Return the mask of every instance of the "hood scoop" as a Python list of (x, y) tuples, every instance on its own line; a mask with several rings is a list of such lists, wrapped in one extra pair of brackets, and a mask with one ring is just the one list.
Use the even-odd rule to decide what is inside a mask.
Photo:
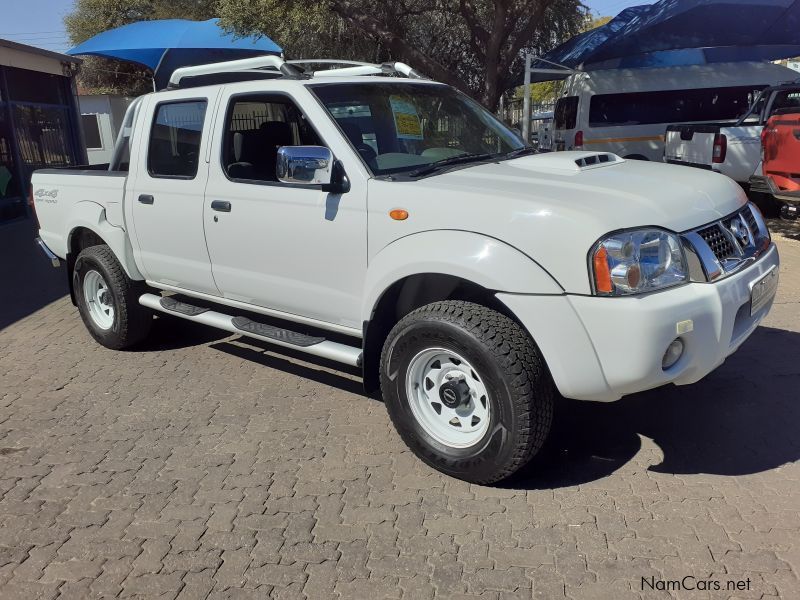
[(574, 161), (577, 166), (582, 169), (600, 166), (624, 160), (612, 153), (595, 153), (580, 158), (576, 158)]
[(612, 153), (602, 152), (569, 151), (565, 152), (554, 152), (539, 154), (516, 160), (519, 166), (544, 170), (553, 169), (576, 172), (624, 163), (624, 159)]

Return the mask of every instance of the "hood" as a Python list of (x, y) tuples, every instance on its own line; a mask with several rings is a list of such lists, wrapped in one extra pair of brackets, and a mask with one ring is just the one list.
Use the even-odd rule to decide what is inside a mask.
[(550, 272), (567, 292), (590, 293), (586, 256), (594, 243), (607, 233), (621, 229), (652, 226), (680, 232), (695, 228), (730, 214), (746, 203), (745, 194), (737, 184), (723, 175), (689, 167), (623, 159), (609, 153), (587, 152), (560, 152), (528, 156), (506, 161), (463, 168), (412, 182), (389, 182), (374, 180), (370, 190), (370, 211), (400, 206), (420, 217), (413, 219), (420, 231), (434, 229), (457, 229), (482, 233), (506, 242), (528, 255)]

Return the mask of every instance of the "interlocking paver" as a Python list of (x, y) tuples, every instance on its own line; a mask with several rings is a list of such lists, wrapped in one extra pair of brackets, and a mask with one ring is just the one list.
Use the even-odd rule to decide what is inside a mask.
[[(0, 330), (0, 597), (4, 598), (306, 598), (500, 599), (800, 598), (800, 436), (800, 391), (800, 241), (779, 240), (783, 260), (781, 287), (772, 313), (747, 343), (712, 375), (692, 387), (657, 389), (607, 405), (564, 401), (560, 427), (549, 453), (532, 468), (501, 487), (483, 487), (449, 479), (423, 465), (399, 441), (380, 402), (359, 394), (353, 376), (315, 363), (288, 358), (245, 339), (222, 334), (166, 317), (157, 320), (152, 341), (133, 352), (110, 352), (92, 342), (67, 298), (59, 299)], [(749, 580), (750, 589), (724, 593), (643, 590), (642, 578), (665, 581), (686, 577)]]

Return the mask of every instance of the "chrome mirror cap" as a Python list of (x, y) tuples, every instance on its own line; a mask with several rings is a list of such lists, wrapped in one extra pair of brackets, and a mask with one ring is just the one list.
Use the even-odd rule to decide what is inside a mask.
[(320, 146), (284, 146), (278, 149), (276, 168), (276, 174), (279, 181), (283, 183), (305, 185), (331, 185), (333, 169), (333, 157), (331, 152), (328, 148)]

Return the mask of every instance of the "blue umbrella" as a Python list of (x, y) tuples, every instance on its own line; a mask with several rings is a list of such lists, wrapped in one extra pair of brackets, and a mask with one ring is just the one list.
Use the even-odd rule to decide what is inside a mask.
[(196, 21), (172, 19), (137, 22), (98, 34), (68, 51), (69, 55), (91, 55), (117, 59), (146, 66), (154, 71), (154, 80), (158, 89), (165, 87), (173, 71), (178, 67), (210, 63), (222, 60), (232, 60), (267, 54), (280, 54), (283, 50), (266, 36), (238, 38), (219, 27), (218, 20)]

